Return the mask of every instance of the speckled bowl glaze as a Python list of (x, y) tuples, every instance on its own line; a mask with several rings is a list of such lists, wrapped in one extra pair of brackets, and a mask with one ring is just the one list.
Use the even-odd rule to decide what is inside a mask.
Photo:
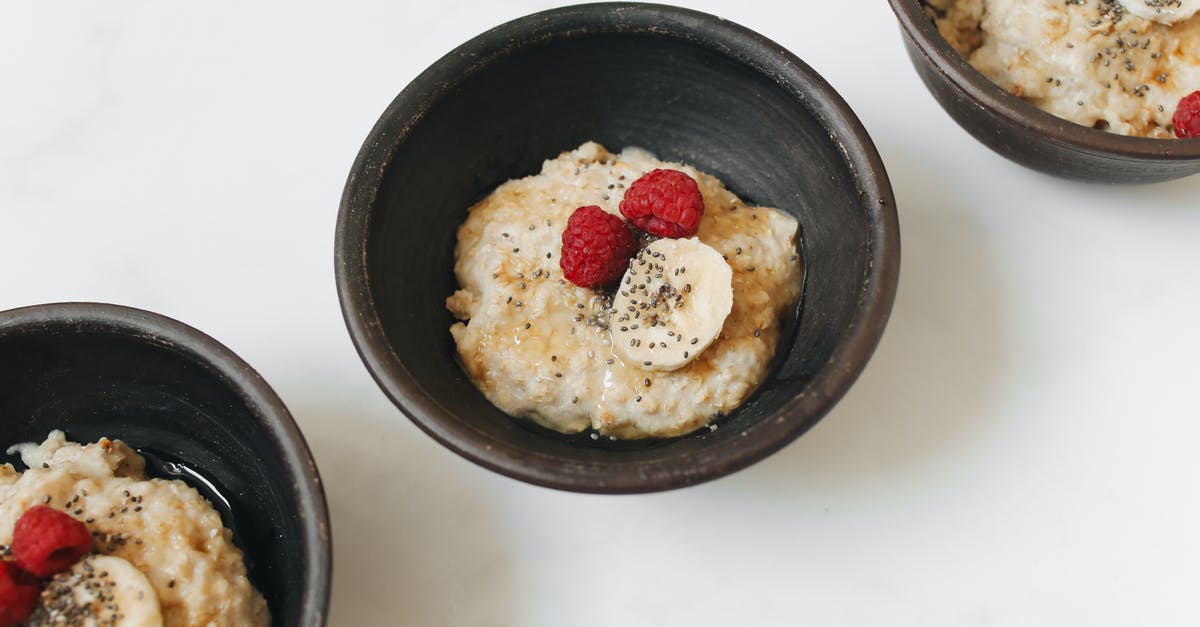
[(899, 21), (909, 56), (921, 79), (938, 102), (960, 126), (992, 150), (1013, 161), (1039, 171), (1064, 178), (1103, 183), (1149, 183), (1179, 178), (1200, 172), (1200, 140), (1155, 139), (1117, 135), (1063, 120), (1003, 90), (974, 68), (948, 44), (925, 13), (921, 0), (888, 0)]
[[(75, 442), (95, 442), (101, 437), (119, 438), (147, 457), (147, 471), (155, 477), (184, 480), (212, 502), (244, 552), (251, 580), (268, 601), (273, 625), (324, 626), (331, 583), (331, 549), (329, 521), (322, 485), (308, 447), (284, 405), (260, 376), (232, 352), (204, 334), (177, 321), (141, 310), (107, 304), (64, 303), (41, 305), (0, 312), (0, 454), (11, 444), (43, 440), (52, 429), (61, 429)], [(0, 455), (0, 460), (24, 468), (17, 457)]]
[[(526, 482), (567, 490), (608, 493), (648, 492), (696, 484), (744, 468), (786, 445), (816, 423), (849, 388), (867, 362), (884, 329), (895, 294), (899, 260), (899, 235), (892, 191), (877, 152), (855, 115), (833, 89), (798, 57), (756, 33), (716, 17), (679, 8), (641, 4), (593, 4), (561, 8), (521, 18), (481, 34), (440, 59), (404, 89), (381, 116), (354, 162), (342, 199), (335, 240), (337, 286), (348, 330), (369, 371), (400, 410), (436, 440), (478, 464)], [(747, 202), (783, 208), (799, 218), (807, 275), (795, 332), (782, 340), (777, 367), (751, 400), (719, 422), (719, 428), (669, 440), (612, 443), (551, 433), (502, 414), (475, 388), (457, 361), (444, 300), (457, 286), (453, 273), (455, 233), (469, 206), (505, 180), (538, 172), (543, 160), (592, 139), (614, 149), (635, 145), (716, 175)]]

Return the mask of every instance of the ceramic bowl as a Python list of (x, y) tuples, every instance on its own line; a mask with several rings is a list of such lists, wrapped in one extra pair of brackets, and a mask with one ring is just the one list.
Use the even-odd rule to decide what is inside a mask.
[[(324, 625), (330, 589), (331, 550), (329, 520), (320, 479), (306, 443), (284, 405), (260, 376), (232, 352), (204, 334), (177, 321), (145, 311), (107, 304), (70, 303), (35, 306), (0, 312), (0, 454), (14, 443), (42, 441), (51, 430), (62, 429), (73, 442), (94, 442), (103, 436), (122, 440), (146, 456), (149, 475), (185, 481), (212, 502), (234, 533), (234, 542), (244, 551), (251, 581), (268, 601), (274, 625)], [(18, 457), (5, 455), (2, 460), (24, 469)]]
[[(811, 67), (777, 44), (745, 28), (713, 16), (678, 8), (640, 4), (590, 4), (556, 9), (518, 19), (481, 34), (440, 59), (408, 85), (383, 113), (362, 147), (345, 188), (336, 230), (335, 263), (338, 290), (347, 328), (369, 371), (400, 410), (437, 441), (480, 465), (527, 482), (566, 490), (612, 493), (657, 491), (694, 484), (741, 469), (783, 447), (815, 424), (848, 389), (867, 362), (885, 326), (895, 293), (899, 259), (899, 236), (894, 201), (885, 170), (869, 137), (847, 104)], [(444, 299), (458, 287), (453, 274), (455, 233), (468, 207), (505, 180), (539, 172), (542, 161), (593, 139), (614, 150), (634, 145), (716, 175), (747, 202), (783, 208), (800, 219), (806, 275), (798, 323), (780, 347), (779, 364), (751, 400), (720, 421), (719, 428), (669, 440), (612, 443), (548, 432), (502, 414), (474, 387), (457, 360)]]
[(1059, 177), (1101, 183), (1149, 183), (1179, 178), (1200, 172), (1200, 141), (1127, 137), (1069, 122), (1046, 112), (1002, 89), (974, 68), (949, 45), (926, 14), (921, 0), (888, 0), (898, 19), (909, 56), (921, 79), (938, 102), (962, 128), (1000, 155), (1030, 168)]

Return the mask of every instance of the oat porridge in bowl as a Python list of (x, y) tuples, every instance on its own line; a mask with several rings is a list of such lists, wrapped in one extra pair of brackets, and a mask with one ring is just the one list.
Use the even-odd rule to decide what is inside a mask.
[(1200, 22), (1192, 2), (1150, 2), (1146, 0), (1028, 0), (888, 0), (898, 20), (906, 49), (919, 78), (950, 117), (981, 143), (1010, 160), (1054, 176), (1098, 183), (1147, 183), (1176, 179), (1200, 172), (1200, 142), (1190, 136), (1200, 116), (1196, 39)]
[[(400, 412), (438, 442), (479, 465), (522, 481), (563, 490), (605, 493), (649, 492), (685, 487), (727, 475), (772, 454), (821, 420), (861, 372), (883, 330), (894, 294), (899, 251), (895, 208), (885, 171), (864, 129), (837, 93), (799, 58), (754, 32), (716, 17), (675, 7), (621, 3), (564, 7), (514, 20), (482, 34), (445, 56), (403, 89), (379, 119), (351, 168), (339, 212), (334, 251), (338, 293), (348, 332), (369, 372)], [(631, 186), (643, 178), (647, 189), (684, 190), (664, 211), (630, 200)]]
[(1124, 135), (1158, 138), (1190, 138), (1200, 136), (1200, 61), (1200, 0), (925, 0), (928, 13), (952, 47), (998, 86), (1054, 115), (1079, 124)]
[[(25, 624), (32, 626), (69, 624), (183, 627), (197, 626), (267, 626), (271, 621), (265, 600), (248, 580), (242, 551), (232, 543), (232, 534), (208, 500), (179, 480), (146, 478), (145, 459), (119, 440), (104, 439), (84, 445), (68, 441), (62, 431), (52, 431), (44, 442), (16, 445), (8, 451), (18, 454), (28, 469), (21, 473), (8, 464), (0, 465), (0, 544), (22, 571), (42, 579), (40, 596)], [(75, 525), (84, 542), (76, 558), (48, 565), (51, 554), (71, 548), (74, 539), (64, 537), (55, 524)], [(27, 515), (40, 509), (65, 520), (29, 526)]]
[[(44, 610), (33, 615), (37, 625), (53, 617), (74, 616), (66, 622), (75, 625), (110, 582), (128, 625), (160, 616), (163, 625), (324, 625), (328, 599), (330, 558), (329, 521), (319, 478), (303, 438), (283, 404), (257, 373), (228, 349), (194, 328), (151, 312), (100, 303), (54, 303), (0, 312), (0, 544), (5, 545), (2, 567), (26, 602), (46, 598)], [(48, 526), (84, 539), (43, 570), (16, 538), (22, 520), (38, 520), (47, 510), (59, 518)], [(34, 547), (53, 548), (55, 535), (34, 534)]]

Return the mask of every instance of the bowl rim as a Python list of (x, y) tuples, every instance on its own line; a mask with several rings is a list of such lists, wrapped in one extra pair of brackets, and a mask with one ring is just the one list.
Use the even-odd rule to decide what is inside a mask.
[(59, 302), (25, 306), (0, 312), (0, 337), (35, 334), (52, 330), (65, 330), (76, 333), (98, 332), (156, 346), (168, 350), (211, 370), (264, 418), (263, 424), (282, 450), (286, 466), (291, 470), (294, 495), (300, 506), (300, 523), (303, 530), (304, 550), (308, 571), (304, 575), (304, 590), (299, 609), (302, 625), (317, 627), (326, 624), (331, 587), (332, 547), (328, 509), (319, 473), (306, 441), (288, 410), (279, 397), (259, 374), (231, 350), (203, 332), (172, 318), (149, 311), (121, 305), (91, 302)]
[(949, 44), (926, 14), (919, 0), (888, 0), (903, 32), (933, 69), (978, 106), (991, 111), (1057, 144), (1089, 152), (1142, 161), (1149, 159), (1168, 161), (1190, 161), (1200, 158), (1200, 140), (1127, 136), (1096, 129), (1060, 118), (1004, 90), (976, 69)]
[[(411, 421), (437, 441), (468, 460), (506, 476), (543, 487), (587, 493), (645, 493), (685, 487), (724, 476), (759, 461), (799, 437), (829, 411), (860, 374), (877, 345), (891, 311), (898, 280), (900, 253), (899, 228), (893, 193), (881, 159), (861, 122), (833, 87), (789, 50), (752, 30), (713, 15), (667, 5), (621, 2), (565, 6), (514, 19), (472, 38), (432, 64), (397, 95), (366, 137), (347, 179), (337, 218), (334, 258), (337, 291), (347, 329), (365, 366), (382, 390)], [(718, 454), (706, 449), (636, 464), (573, 462), (492, 439), (466, 424), (438, 418), (439, 414), (451, 415), (435, 399), (427, 397), (392, 350), (374, 308), (370, 291), (367, 247), (371, 213), (377, 191), (395, 149), (421, 118), (461, 81), (528, 46), (561, 39), (613, 33), (666, 37), (705, 47), (762, 74), (804, 104), (837, 140), (843, 158), (854, 174), (869, 222), (867, 275), (857, 296), (859, 306), (824, 369), (812, 380), (806, 394), (792, 396), (771, 420), (760, 420)]]

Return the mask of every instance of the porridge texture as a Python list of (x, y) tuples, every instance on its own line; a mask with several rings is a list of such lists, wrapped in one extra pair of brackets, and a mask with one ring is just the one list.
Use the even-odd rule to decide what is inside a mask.
[(1200, 16), (1196, 15), (1197, 0), (963, 0), (926, 0), (926, 7), (944, 38), (977, 69), (1004, 89), (1057, 116), (1076, 123), (1127, 135), (1164, 138), (1173, 137), (1172, 116), (1181, 98), (1200, 88)]
[[(29, 469), (21, 473), (8, 464), (0, 465), (0, 545), (10, 546), (18, 517), (31, 508), (44, 504), (84, 522), (93, 535), (93, 556), (76, 565), (74, 570), (56, 576), (42, 596), (42, 606), (35, 611), (29, 625), (55, 624), (53, 606), (73, 597), (80, 604), (96, 598), (86, 587), (89, 578), (74, 574), (100, 572), (130, 590), (135, 590), (138, 602), (157, 600), (164, 626), (266, 626), (270, 621), (266, 603), (247, 578), (242, 552), (232, 544), (231, 535), (212, 506), (194, 490), (178, 480), (146, 479), (143, 458), (119, 440), (101, 439), (98, 443), (82, 445), (67, 441), (63, 431), (52, 431), (44, 443), (14, 446)], [(110, 624), (102, 614), (89, 614), (89, 619), (74, 617), (68, 624)], [(128, 573), (120, 572), (123, 560), (133, 567)], [(160, 623), (135, 621), (136, 625)]]
[[(742, 403), (764, 379), (775, 354), (781, 325), (799, 298), (801, 275), (796, 220), (780, 210), (745, 205), (715, 178), (684, 164), (661, 162), (645, 151), (629, 148), (615, 155), (596, 143), (590, 142), (545, 162), (540, 174), (509, 181), (471, 208), (458, 233), (455, 270), (460, 288), (447, 299), (447, 307), (459, 320), (450, 329), (466, 372), (491, 402), (510, 415), (529, 418), (546, 427), (569, 434), (593, 428), (598, 434), (618, 438), (668, 437), (689, 433)], [(696, 238), (723, 256), (731, 271), (732, 306), (713, 344), (678, 368), (667, 372), (646, 367), (615, 352), (609, 322), (620, 325), (609, 294), (576, 286), (563, 278), (559, 263), (560, 238), (567, 220), (579, 206), (595, 205), (616, 216), (625, 190), (638, 178), (657, 168), (681, 170), (695, 179), (703, 196), (704, 212)]]

